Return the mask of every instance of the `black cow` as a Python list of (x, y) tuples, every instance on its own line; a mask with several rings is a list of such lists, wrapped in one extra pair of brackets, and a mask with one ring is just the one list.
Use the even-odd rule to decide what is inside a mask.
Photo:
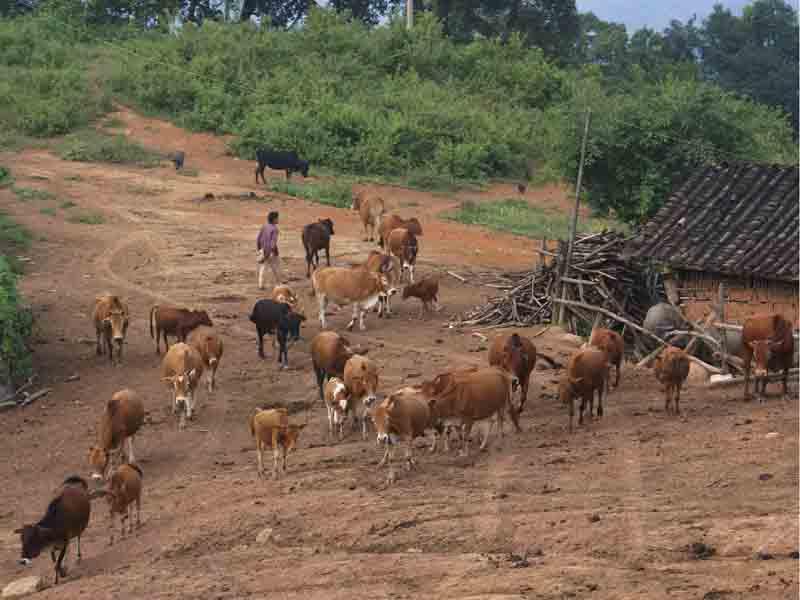
[(319, 251), (324, 249), (326, 253), (327, 266), (330, 266), (330, 238), (334, 233), (334, 226), (333, 222), (329, 217), (304, 226), (301, 238), (306, 253), (307, 269), (307, 277), (310, 277), (311, 267), (318, 268), (319, 262)]
[(266, 184), (264, 176), (264, 171), (267, 166), (272, 169), (285, 171), (287, 180), (290, 180), (292, 172), (300, 172), (304, 178), (308, 176), (309, 166), (309, 162), (300, 158), (295, 151), (282, 151), (265, 148), (259, 148), (256, 152), (257, 165), (256, 172), (256, 185), (259, 181), (260, 174), (262, 182)]
[(300, 340), (300, 327), (305, 317), (292, 312), (288, 304), (268, 299), (262, 299), (255, 304), (249, 319), (256, 325), (257, 331), (258, 354), (261, 359), (265, 358), (263, 350), (263, 335), (268, 334), (273, 335), (273, 349), (278, 343), (279, 349), (277, 358), (284, 368), (288, 368), (288, 342)]

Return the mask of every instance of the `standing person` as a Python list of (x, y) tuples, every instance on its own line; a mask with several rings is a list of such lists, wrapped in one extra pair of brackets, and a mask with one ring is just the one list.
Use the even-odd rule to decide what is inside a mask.
[(281, 284), (279, 269), (279, 254), (277, 245), (278, 233), (278, 225), (279, 216), (277, 211), (272, 211), (268, 214), (267, 223), (262, 226), (257, 238), (258, 260), (259, 265), (258, 278), (258, 288), (264, 290), (264, 274), (267, 264), (271, 269), (277, 286)]

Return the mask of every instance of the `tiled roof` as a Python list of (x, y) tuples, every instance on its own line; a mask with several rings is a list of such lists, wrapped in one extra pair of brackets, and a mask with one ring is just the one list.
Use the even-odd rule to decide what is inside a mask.
[(700, 168), (676, 191), (626, 246), (625, 254), (633, 257), (648, 258), (677, 268), (739, 276), (749, 276), (782, 280), (798, 280), (800, 255), (798, 248), (800, 225), (798, 218), (798, 188), (799, 170), (797, 166), (771, 165), (748, 163), (721, 163)]

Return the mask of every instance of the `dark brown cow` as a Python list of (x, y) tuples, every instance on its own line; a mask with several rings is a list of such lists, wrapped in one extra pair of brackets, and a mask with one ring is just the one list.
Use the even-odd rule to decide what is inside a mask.
[(580, 396), (581, 400), (579, 415), (579, 425), (583, 423), (583, 415), (585, 407), (589, 406), (589, 417), (592, 418), (593, 413), (594, 393), (597, 392), (598, 398), (597, 416), (601, 417), (603, 413), (602, 401), (609, 369), (605, 352), (591, 347), (579, 350), (570, 358), (566, 372), (562, 376), (559, 382), (559, 396), (562, 403), (569, 405), (569, 432), (573, 431), (574, 400)]
[(310, 277), (312, 268), (317, 269), (319, 265), (319, 251), (325, 249), (327, 265), (330, 268), (330, 239), (334, 234), (334, 225), (331, 219), (327, 218), (304, 226), (301, 236), (306, 255), (307, 267), (307, 277)]
[(343, 379), (345, 366), (350, 358), (355, 355), (347, 339), (334, 332), (324, 331), (316, 335), (311, 342), (312, 363), (314, 370), (319, 391), (320, 399), (324, 401), (324, 387), (326, 380), (335, 377)]
[(433, 305), (433, 310), (437, 311), (441, 310), (438, 299), (440, 275), (430, 275), (419, 281), (403, 287), (402, 300), (412, 297), (420, 299), (422, 304), (419, 317), (422, 318), (424, 312), (431, 311), (431, 305)]
[[(616, 366), (616, 380), (614, 385), (615, 389), (619, 386), (621, 365), (624, 355), (624, 342), (622, 336), (616, 332), (605, 328), (593, 328), (589, 342), (590, 345), (603, 351), (608, 355), (608, 364)], [(610, 379), (611, 378), (607, 378), (607, 386)]]
[(201, 325), (214, 326), (206, 310), (192, 310), (170, 306), (155, 305), (150, 312), (150, 335), (156, 339), (156, 353), (160, 355), (160, 335), (164, 335), (165, 351), (169, 349), (167, 334), (176, 336), (180, 342), (185, 342), (188, 335), (193, 329)]
[(759, 391), (759, 379), (762, 383), (762, 392), (766, 394), (767, 375), (769, 371), (778, 371), (783, 370), (783, 392), (784, 398), (789, 399), (788, 390), (788, 372), (792, 366), (794, 355), (794, 340), (791, 323), (778, 314), (772, 314), (750, 317), (745, 321), (742, 333), (743, 351), (743, 356), (745, 367), (745, 398), (750, 400), (749, 383), (752, 359), (755, 357), (756, 364), (754, 372), (755, 378), (755, 392), (760, 402), (763, 401), (763, 395)]
[(514, 333), (495, 337), (489, 350), (488, 358), (490, 366), (499, 366), (518, 378), (521, 388), (521, 393), (519, 413), (524, 409), (529, 387), (530, 376), (534, 369), (537, 358), (537, 351), (535, 345), (527, 338)]
[(690, 368), (690, 361), (686, 351), (674, 346), (667, 346), (655, 359), (653, 365), (657, 378), (665, 387), (665, 411), (668, 415), (674, 397), (675, 414), (681, 414), (679, 409), (681, 387), (688, 376)]

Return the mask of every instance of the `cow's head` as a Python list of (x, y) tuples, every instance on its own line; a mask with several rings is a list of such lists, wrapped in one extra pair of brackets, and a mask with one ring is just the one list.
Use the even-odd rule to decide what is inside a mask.
[(329, 235), (334, 235), (334, 225), (332, 219), (328, 218), (318, 220), (319, 224), (326, 230), (327, 230)]
[(190, 313), (190, 317), (191, 321), (194, 326), (203, 325), (211, 327), (214, 326), (208, 314), (205, 310), (192, 310)]
[(754, 375), (757, 377), (764, 377), (767, 375), (769, 366), (773, 358), (774, 352), (780, 345), (780, 342), (768, 340), (756, 340), (751, 343), (753, 350), (753, 357), (755, 362), (754, 369)]
[(110, 332), (112, 340), (119, 346), (122, 346), (128, 327), (128, 317), (125, 311), (119, 307), (111, 310), (104, 320), (103, 323), (106, 330)]
[(391, 431), (390, 412), (394, 405), (394, 401), (393, 397), (389, 397), (386, 401), (370, 409), (369, 414), (375, 426), (377, 436), (377, 440), (378, 445), (383, 444), (397, 444), (397, 437), (395, 433)]
[(304, 424), (294, 424), (282, 427), (278, 433), (277, 440), (279, 445), (283, 448), (285, 452), (288, 452), (296, 450), (300, 433), (306, 425)]
[(97, 445), (90, 447), (88, 454), (88, 461), (92, 471), (91, 476), (92, 480), (97, 481), (103, 481), (107, 476), (108, 467), (109, 465), (110, 453), (103, 448)]
[(404, 227), (412, 234), (416, 236), (418, 235), (422, 235), (422, 230), (421, 225), (419, 221), (416, 217), (412, 217), (405, 221), (404, 222)]
[(15, 530), (14, 533), (20, 535), (21, 541), (21, 557), (18, 561), (19, 565), (28, 566), (32, 565), (32, 559), (37, 558), (45, 547), (52, 539), (54, 535), (53, 530), (37, 525), (26, 524), (22, 527)]
[(361, 193), (354, 193), (352, 196), (351, 210), (360, 210), (362, 200), (362, 196)]
[(188, 400), (192, 399), (192, 396), (196, 381), (197, 373), (197, 369), (192, 369), (187, 373), (182, 373), (161, 379), (166, 383), (173, 385), (176, 406), (183, 406)]
[(577, 394), (577, 388), (583, 380), (583, 378), (573, 378), (565, 373), (559, 381), (559, 398), (562, 404), (568, 404)]

